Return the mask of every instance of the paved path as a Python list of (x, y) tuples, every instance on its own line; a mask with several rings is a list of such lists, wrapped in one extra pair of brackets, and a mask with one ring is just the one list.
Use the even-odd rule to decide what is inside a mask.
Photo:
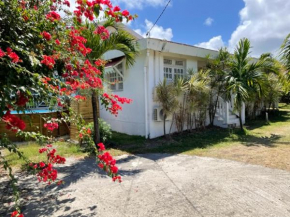
[[(241, 216), (262, 217), (290, 217), (290, 173), (285, 171), (272, 169), (226, 160), (179, 155), (148, 154), (135, 156), (123, 156), (119, 158), (118, 164), (124, 180), (122, 184), (114, 183), (97, 169), (93, 159), (89, 158), (77, 161), (69, 159), (67, 164), (59, 169), (66, 183), (59, 189), (33, 189), (34, 196), (27, 196), (27, 205), (23, 214), (30, 217), (54, 216), (63, 217), (97, 216), (102, 217), (162, 217), (172, 216), (181, 217), (198, 217), (202, 216), (209, 217)], [(29, 176), (26, 182), (28, 191), (32, 191), (34, 184)]]

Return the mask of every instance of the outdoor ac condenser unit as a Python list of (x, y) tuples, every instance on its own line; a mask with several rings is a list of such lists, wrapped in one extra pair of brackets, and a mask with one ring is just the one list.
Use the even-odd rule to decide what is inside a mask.
[[(164, 118), (163, 109), (159, 107), (155, 108), (154, 107), (153, 114), (153, 120), (156, 121), (160, 122), (164, 120)], [(166, 116), (166, 121), (172, 120), (172, 114), (170, 115), (167, 117)]]

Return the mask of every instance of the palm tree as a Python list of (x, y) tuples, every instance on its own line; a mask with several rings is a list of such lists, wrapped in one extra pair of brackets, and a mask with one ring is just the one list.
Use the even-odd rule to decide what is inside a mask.
[(261, 85), (263, 82), (263, 75), (260, 70), (261, 70), (264, 64), (265, 60), (259, 60), (255, 62), (249, 57), (250, 51), (250, 41), (245, 38), (241, 39), (238, 45), (235, 50), (230, 66), (231, 70), (230, 69), (225, 77), (226, 83), (226, 96), (227, 100), (230, 100), (232, 95), (234, 96), (234, 110), (238, 112), (239, 119), (240, 125), (241, 130), (243, 130), (243, 125), (242, 121), (241, 112), (243, 103), (249, 99), (249, 95), (251, 91), (255, 91), (260, 95), (262, 92)]
[(167, 84), (166, 78), (164, 78), (164, 80), (157, 85), (156, 90), (156, 94), (157, 100), (161, 105), (161, 106), (163, 113), (163, 120), (164, 136), (166, 136), (166, 119), (169, 115), (173, 113), (178, 106), (179, 103), (177, 99), (177, 93), (176, 88), (173, 83)]
[[(186, 96), (186, 104), (188, 116), (188, 122), (189, 122), (188, 126), (190, 127), (190, 132), (192, 129), (192, 125), (193, 115), (195, 120), (195, 125), (198, 122), (199, 127), (204, 127), (206, 118), (206, 112), (209, 104), (210, 90), (209, 79), (207, 79), (209, 75), (209, 71), (205, 72), (201, 70), (193, 74), (191, 69), (189, 71), (190, 76), (186, 84), (185, 90)], [(197, 119), (196, 116), (196, 112), (197, 114)]]
[(290, 33), (285, 39), (281, 47), (281, 51), (280, 52), (281, 58), (288, 72), (288, 79), (290, 79)]
[[(116, 50), (120, 51), (124, 54), (126, 62), (126, 67), (132, 66), (138, 53), (138, 47), (134, 37), (109, 20), (102, 24), (105, 27), (113, 27), (117, 30), (111, 33), (109, 38), (105, 40), (101, 39), (100, 35), (93, 33), (96, 28), (96, 24), (92, 23), (86, 23), (86, 30), (82, 32), (87, 40), (86, 46), (91, 48), (92, 52), (87, 56), (89, 60), (93, 61), (100, 58), (107, 52), (112, 50)], [(98, 90), (92, 89), (92, 101), (94, 129), (94, 141), (96, 145), (100, 142), (100, 136), (98, 118), (98, 113), (99, 105), (98, 94), (99, 96)], [(102, 71), (102, 77), (104, 74)]]
[(283, 65), (283, 66), (285, 69), (284, 73), (284, 77), (286, 82), (283, 83), (283, 86), (285, 90), (285, 96), (289, 95), (288, 96), (289, 99), (290, 97), (290, 77), (290, 33), (285, 39), (281, 47), (280, 54)]
[(229, 65), (231, 57), (230, 54), (226, 48), (221, 48), (218, 53), (218, 55), (215, 59), (211, 60), (210, 60), (208, 56), (208, 61), (206, 65), (206, 69), (208, 70), (208, 77), (205, 78), (209, 81), (208, 82), (210, 87), (209, 98), (209, 112), (210, 126), (213, 126), (214, 121), (218, 103), (219, 97), (220, 97), (224, 94), (225, 90), (225, 77), (226, 71), (230, 70), (229, 69)]

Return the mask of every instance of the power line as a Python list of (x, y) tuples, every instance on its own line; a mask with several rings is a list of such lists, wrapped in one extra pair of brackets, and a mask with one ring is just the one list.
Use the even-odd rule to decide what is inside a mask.
[(172, 0), (169, 0), (165, 7), (155, 22), (148, 32), (147, 31), (146, 35), (147, 37), (150, 33), (150, 32), (159, 20), (167, 8), (171, 1)]

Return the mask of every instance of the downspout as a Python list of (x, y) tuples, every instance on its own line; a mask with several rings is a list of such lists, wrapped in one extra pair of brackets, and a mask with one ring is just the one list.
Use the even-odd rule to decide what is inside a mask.
[(148, 138), (148, 108), (148, 87), (147, 80), (148, 68), (149, 54), (149, 50), (145, 50), (147, 51), (145, 60), (144, 69), (144, 89), (145, 105), (145, 138)]

